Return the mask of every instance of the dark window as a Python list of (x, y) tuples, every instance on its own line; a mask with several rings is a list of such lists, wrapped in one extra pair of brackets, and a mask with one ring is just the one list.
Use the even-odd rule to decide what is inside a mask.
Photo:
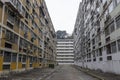
[(118, 42), (118, 51), (120, 51), (120, 39), (116, 42)]
[(111, 45), (109, 44), (106, 46), (107, 54), (111, 54)]
[(10, 69), (10, 64), (5, 64), (7, 65), (3, 65), (3, 70)]
[(30, 64), (30, 67), (32, 67), (32, 64)]
[(99, 56), (102, 56), (102, 48), (100, 48), (99, 51)]
[(12, 29), (13, 29), (13, 25), (11, 23), (7, 22), (7, 26)]
[(101, 61), (103, 61), (103, 58), (101, 57), (98, 59)]
[(23, 56), (23, 61), (21, 62), (26, 62), (26, 56)]
[(22, 64), (22, 68), (25, 68), (26, 66), (26, 64)]
[(107, 60), (112, 60), (112, 56), (107, 56)]
[(106, 43), (108, 43), (110, 41), (110, 37), (107, 37), (106, 39)]
[(11, 53), (9, 52), (4, 52), (4, 62), (11, 62)]
[(10, 48), (11, 49), (12, 48), (12, 44), (6, 43), (5, 44), (5, 48)]
[(96, 58), (94, 58), (93, 60), (95, 63), (96, 59)]
[(19, 62), (23, 61), (22, 60), (22, 55), (19, 55)]

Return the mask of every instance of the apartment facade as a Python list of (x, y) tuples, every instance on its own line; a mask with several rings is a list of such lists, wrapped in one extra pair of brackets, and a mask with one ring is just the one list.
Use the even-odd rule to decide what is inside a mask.
[(18, 71), (23, 71), (35, 68), (48, 67), (49, 64), (53, 64), (55, 63), (56, 55), (56, 51), (55, 47), (56, 43), (56, 37), (54, 28), (48, 11), (44, 0), (0, 0), (0, 74), (3, 73), (8, 73), (13, 71), (20, 72)]
[(58, 64), (61, 65), (63, 65), (66, 64), (64, 65), (69, 64), (74, 64), (74, 60), (73, 47), (73, 39), (57, 39), (57, 55), (56, 59)]
[(82, 0), (82, 1), (80, 4), (76, 21), (74, 29), (74, 46), (75, 60), (75, 64), (80, 66), (83, 67), (97, 70), (101, 70), (104, 72), (108, 72), (113, 73), (120, 74), (120, 68), (119, 70), (120, 62), (120, 0)]

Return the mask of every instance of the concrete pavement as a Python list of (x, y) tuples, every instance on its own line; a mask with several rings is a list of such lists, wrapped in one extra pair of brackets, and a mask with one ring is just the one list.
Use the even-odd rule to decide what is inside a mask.
[(97, 79), (89, 75), (85, 74), (85, 73), (80, 71), (69, 65), (64, 65), (62, 66), (57, 70), (50, 76), (45, 80), (100, 80), (98, 79)]

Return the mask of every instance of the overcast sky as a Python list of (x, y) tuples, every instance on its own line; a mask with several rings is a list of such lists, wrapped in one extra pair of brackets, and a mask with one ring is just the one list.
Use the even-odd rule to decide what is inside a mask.
[(56, 31), (59, 30), (65, 30), (69, 33), (71, 34), (73, 31), (76, 18), (79, 6), (79, 4), (81, 0), (45, 0), (48, 8), (49, 13), (51, 17), (54, 27)]

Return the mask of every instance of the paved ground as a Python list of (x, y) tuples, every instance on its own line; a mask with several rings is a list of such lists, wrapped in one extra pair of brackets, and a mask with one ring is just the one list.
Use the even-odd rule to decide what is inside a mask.
[(41, 68), (30, 70), (32, 71), (28, 71), (20, 73), (9, 75), (8, 76), (10, 77), (6, 77), (0, 78), (0, 80), (40, 80), (44, 78), (45, 77), (46, 77), (51, 74), (58, 68), (60, 67), (58, 65), (57, 67), (53, 69), (49, 68), (39, 69)]
[(65, 66), (61, 66), (59, 70), (58, 68), (57, 72), (56, 70), (55, 73), (54, 73), (45, 80), (99, 80), (97, 79), (92, 77), (86, 74), (85, 73), (78, 70), (73, 67), (68, 65), (63, 65)]
[(86, 73), (95, 77), (98, 77), (102, 80), (120, 80), (120, 75), (118, 75), (110, 73), (105, 73), (101, 71), (96, 70), (92, 70), (84, 68), (79, 68), (81, 67), (77, 66), (74, 65), (73, 67), (81, 71)]

